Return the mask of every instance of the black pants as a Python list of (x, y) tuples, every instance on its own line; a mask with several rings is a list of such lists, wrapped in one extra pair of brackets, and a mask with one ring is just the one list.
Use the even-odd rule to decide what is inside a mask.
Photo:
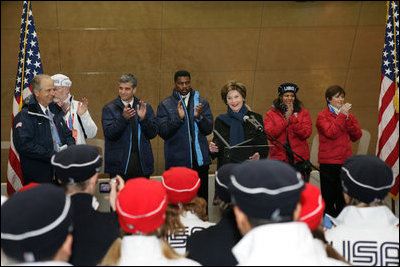
[(207, 207), (208, 205), (208, 177), (209, 165), (199, 166), (198, 167), (196, 163), (194, 167), (193, 165), (193, 170), (197, 171), (199, 175), (199, 177), (201, 181), (200, 187), (198, 191), (197, 196), (202, 197), (207, 201)]
[(334, 217), (337, 217), (344, 207), (345, 205), (345, 201), (343, 196), (343, 192), (341, 184), (340, 176), (341, 166), (343, 165), (337, 164), (320, 164), (319, 169), (320, 167), (320, 183), (321, 193), (326, 205), (325, 212)]
[[(129, 175), (130, 176), (121, 174), (119, 175), (123, 178), (125, 182), (130, 179), (138, 178), (139, 177), (150, 178), (150, 176), (148, 175), (133, 176)], [(110, 174), (110, 178), (112, 178), (116, 176), (118, 174), (110, 173), (109, 176)]]
[(310, 178), (310, 174), (312, 170), (311, 171), (311, 166), (306, 162), (304, 161), (300, 161), (302, 162), (295, 163), (292, 165), (297, 171), (301, 173), (303, 180), (308, 183)]

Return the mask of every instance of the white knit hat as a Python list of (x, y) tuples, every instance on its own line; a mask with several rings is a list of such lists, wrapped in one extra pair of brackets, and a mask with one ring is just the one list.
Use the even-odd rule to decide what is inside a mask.
[(70, 78), (65, 75), (61, 74), (56, 74), (52, 76), (51, 77), (51, 78), (54, 82), (54, 86), (65, 86), (69, 87), (73, 84), (72, 83), (70, 79)]

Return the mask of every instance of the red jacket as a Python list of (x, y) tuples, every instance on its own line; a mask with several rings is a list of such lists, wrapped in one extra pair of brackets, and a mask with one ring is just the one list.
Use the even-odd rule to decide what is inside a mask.
[(360, 139), (362, 135), (361, 129), (354, 115), (349, 113), (348, 117), (342, 113), (336, 114), (327, 107), (327, 108), (320, 112), (317, 118), (316, 125), (319, 136), (319, 143), (318, 162), (324, 164), (343, 164), (348, 157), (352, 156), (352, 150), (350, 141), (354, 142)]
[[(293, 151), (298, 154), (306, 160), (310, 159), (310, 151), (308, 146), (307, 139), (311, 136), (312, 130), (312, 121), (308, 110), (302, 108), (299, 113), (295, 113), (290, 117), (288, 121), (285, 119), (280, 111), (273, 106), (266, 114), (264, 120), (264, 127), (266, 132), (283, 144), (285, 144), (288, 136), (290, 145)], [(268, 136), (268, 138), (274, 146), (270, 148), (270, 158), (288, 162), (286, 151), (279, 143), (275, 142)], [(296, 162), (303, 161), (296, 156), (294, 156)]]

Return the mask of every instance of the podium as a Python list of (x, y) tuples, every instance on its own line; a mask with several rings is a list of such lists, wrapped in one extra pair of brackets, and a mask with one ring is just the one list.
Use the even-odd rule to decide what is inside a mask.
[(249, 159), (250, 156), (254, 155), (254, 153), (258, 152), (264, 148), (265, 149), (269, 149), (267, 148), (271, 145), (242, 145), (244, 146), (239, 146), (225, 147), (224, 150), (224, 163), (240, 163)]
[(250, 156), (254, 155), (254, 153), (262, 151), (264, 148), (268, 154), (269, 147), (274, 145), (263, 144), (259, 144), (251, 145), (247, 144), (254, 140), (254, 138), (249, 139), (237, 144), (231, 147), (216, 129), (212, 132), (214, 132), (224, 145), (223, 154), (223, 164), (228, 163), (240, 163), (249, 159)]

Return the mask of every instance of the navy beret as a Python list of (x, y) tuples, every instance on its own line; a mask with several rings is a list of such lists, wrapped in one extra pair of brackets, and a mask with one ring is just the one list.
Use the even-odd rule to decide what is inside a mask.
[(25, 262), (39, 261), (45, 259), (52, 258), (62, 245), (68, 235), (72, 230), (72, 218), (70, 197), (66, 195), (65, 190), (52, 184), (41, 184), (27, 190), (13, 194), (1, 207), (1, 247), (6, 255), (10, 258)]
[(84, 144), (69, 146), (67, 149), (63, 150), (52, 156), (51, 160), (51, 164), (54, 165), (56, 177), (60, 179), (63, 184), (72, 184), (85, 181), (92, 177), (96, 172), (99, 172), (102, 162), (102, 158), (99, 154), (98, 150), (96, 147)]
[(278, 87), (278, 92), (279, 96), (283, 95), (284, 93), (291, 92), (295, 94), (296, 94), (299, 89), (297, 85), (296, 84), (287, 82), (282, 84)]
[(234, 163), (227, 163), (222, 166), (216, 171), (215, 180), (215, 196), (217, 196), (223, 201), (226, 203), (230, 203), (231, 201), (230, 193), (228, 190), (228, 186), (230, 182), (230, 175), (232, 171), (233, 168), (239, 165), (240, 164)]
[(281, 161), (275, 160), (262, 159), (257, 161), (247, 161), (234, 168), (231, 175), (231, 182), (228, 187), (231, 194), (232, 202), (236, 205), (248, 216), (254, 218), (273, 220), (278, 222), (292, 217), (294, 211), (300, 199), (300, 195), (305, 186), (300, 174), (291, 166)]
[(357, 155), (348, 158), (342, 166), (341, 171), (341, 178), (343, 190), (346, 193), (351, 197), (358, 199), (358, 200), (368, 204), (372, 202), (383, 200), (393, 186), (395, 181), (392, 170), (386, 163), (376, 156), (372, 155)]

